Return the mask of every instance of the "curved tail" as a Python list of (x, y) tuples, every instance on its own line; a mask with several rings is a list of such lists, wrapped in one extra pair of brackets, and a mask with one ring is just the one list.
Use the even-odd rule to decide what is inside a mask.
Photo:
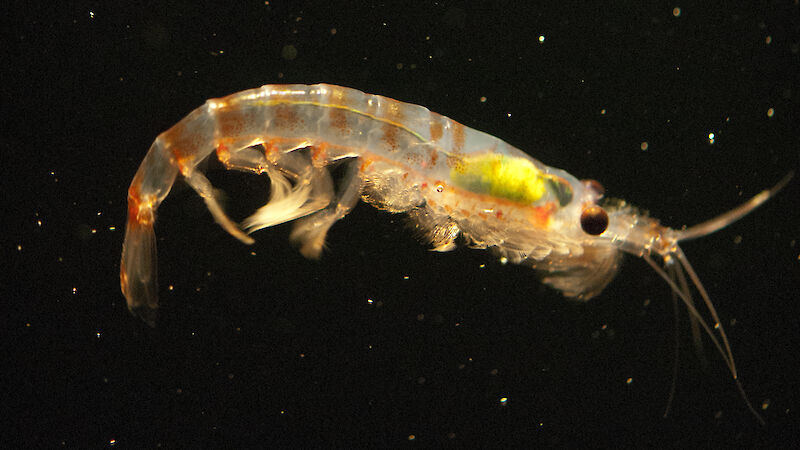
[(120, 280), (122, 292), (126, 298), (129, 310), (153, 327), (155, 323), (158, 306), (157, 264), (156, 241), (154, 230), (157, 207), (170, 191), (176, 177), (178, 170), (166, 153), (158, 138), (151, 147), (136, 174), (128, 191), (128, 216), (120, 266)]

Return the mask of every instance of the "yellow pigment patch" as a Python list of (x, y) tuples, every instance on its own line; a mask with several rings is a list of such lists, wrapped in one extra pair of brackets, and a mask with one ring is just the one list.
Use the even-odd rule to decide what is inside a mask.
[(532, 163), (524, 158), (512, 157), (500, 154), (487, 153), (473, 156), (465, 156), (461, 158), (461, 165), (451, 170), (450, 176), (455, 185), (475, 193), (486, 194), (524, 204), (533, 204), (543, 199), (550, 191), (563, 207), (573, 197), (568, 183), (560, 178), (543, 172)]

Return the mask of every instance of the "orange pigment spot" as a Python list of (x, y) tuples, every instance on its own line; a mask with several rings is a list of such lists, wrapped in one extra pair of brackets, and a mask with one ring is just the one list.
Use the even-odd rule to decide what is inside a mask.
[(462, 173), (466, 170), (466, 166), (463, 161), (461, 157), (451, 155), (447, 155), (447, 166), (453, 170), (457, 171), (458, 173)]
[(181, 121), (162, 134), (162, 138), (166, 146), (177, 160), (186, 159), (188, 155), (185, 151), (194, 148), (192, 136), (188, 135), (187, 136), (186, 127)]
[(269, 155), (274, 153), (278, 151), (279, 149), (275, 144), (273, 140), (270, 140), (263, 143), (265, 155)]
[(217, 157), (219, 161), (225, 164), (229, 162), (230, 158), (230, 152), (225, 144), (219, 143), (217, 146), (216, 151)]
[(327, 149), (328, 145), (324, 143), (320, 143), (320, 144), (313, 147), (311, 152), (312, 160), (312, 164), (316, 167), (321, 167), (325, 166), (328, 160), (328, 154)]
[(234, 137), (243, 133), (249, 120), (247, 110), (247, 108), (231, 108), (227, 106), (216, 110), (214, 115), (217, 122), (217, 126), (219, 131), (219, 136), (226, 137)]
[(421, 165), (423, 161), (422, 156), (419, 154), (415, 152), (408, 152), (406, 156), (407, 158), (408, 163), (412, 165)]
[(330, 124), (334, 129), (338, 130), (340, 134), (345, 135), (352, 134), (348, 124), (347, 119), (347, 114), (345, 110), (337, 108), (330, 108), (328, 112)]
[(530, 219), (532, 223), (539, 227), (546, 227), (552, 214), (557, 208), (554, 202), (549, 202), (544, 205), (537, 207), (532, 207), (530, 210)]
[[(351, 134), (351, 130), (348, 124), (347, 117), (347, 110), (340, 108), (329, 108), (328, 114), (331, 126), (343, 135), (347, 135)], [(348, 100), (344, 89), (337, 87), (332, 87), (330, 92), (329, 101), (331, 105), (338, 106), (347, 106)]]
[(300, 123), (302, 122), (294, 110), (288, 105), (278, 105), (275, 110), (275, 114), (273, 122), (277, 129), (295, 130)]
[(191, 170), (191, 163), (193, 160), (193, 158), (186, 156), (176, 154), (176, 152), (172, 152), (175, 158), (175, 164), (177, 165), (180, 172), (184, 176), (188, 176)]
[(126, 297), (129, 291), (128, 284), (129, 286), (126, 264), (123, 258), (120, 263), (120, 276), (121, 290)]
[(382, 135), (382, 141), (389, 147), (389, 151), (394, 152), (398, 151), (397, 136), (398, 132), (398, 128), (391, 124), (387, 123), (382, 126), (383, 137)]
[(134, 184), (129, 188), (128, 195), (128, 227), (134, 228), (142, 226), (152, 226), (154, 221), (154, 217), (152, 209), (152, 205), (149, 201), (145, 204), (142, 200), (138, 184)]
[(458, 153), (462, 152), (465, 141), (465, 130), (464, 125), (457, 122), (453, 121), (453, 146), (452, 150), (454, 153)]
[(443, 127), (441, 123), (437, 121), (430, 121), (430, 133), (432, 141), (437, 141), (442, 137), (443, 133)]
[(373, 161), (368, 159), (364, 159), (359, 170), (363, 172), (366, 169), (373, 163)]
[(431, 166), (435, 166), (438, 160), (438, 153), (436, 149), (430, 149), (430, 162)]
[(343, 106), (347, 104), (347, 98), (345, 90), (338, 86), (330, 86), (330, 100), (329, 100), (331, 104), (339, 106)]
[(381, 118), (397, 122), (401, 122), (403, 117), (403, 103), (397, 101), (392, 99), (384, 98), (384, 107), (381, 112), (383, 113)]

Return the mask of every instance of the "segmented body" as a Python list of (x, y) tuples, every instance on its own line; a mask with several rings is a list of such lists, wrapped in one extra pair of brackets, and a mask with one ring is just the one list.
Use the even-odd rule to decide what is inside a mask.
[[(294, 220), (291, 238), (306, 257), (319, 257), (329, 228), (348, 213), (359, 199), (394, 213), (407, 213), (437, 251), (454, 249), (457, 237), (473, 247), (489, 248), (512, 263), (527, 264), (541, 273), (543, 282), (561, 291), (565, 296), (585, 300), (599, 293), (616, 274), (622, 251), (643, 257), (666, 281), (710, 337), (736, 378), (736, 371), (728, 341), (708, 295), (677, 244), (679, 240), (702, 236), (733, 222), (774, 195), (792, 176), (736, 209), (700, 225), (676, 232), (621, 202), (599, 206), (603, 188), (595, 181), (581, 181), (564, 171), (543, 164), (506, 142), (418, 106), (339, 86), (323, 85), (269, 85), (208, 101), (156, 138), (130, 185), (128, 196), (128, 219), (121, 263), (121, 287), (131, 310), (152, 324), (158, 307), (154, 225), (157, 207), (166, 197), (179, 174), (204, 200), (218, 224), (244, 243), (253, 243), (247, 232)], [(199, 164), (213, 154), (229, 169), (266, 173), (271, 180), (270, 201), (239, 225), (227, 218)], [(703, 301), (719, 332), (719, 340), (696, 308), (686, 276)], [(328, 168), (333, 164), (347, 165), (341, 180), (335, 185)], [(661, 259), (668, 271), (659, 268), (651, 257)]]
[[(585, 236), (575, 218), (586, 203), (594, 203), (600, 194), (564, 171), (547, 166), (501, 140), (418, 106), (333, 85), (269, 85), (208, 101), (156, 139), (129, 188), (129, 219), (122, 265), (122, 287), (131, 308), (146, 316), (157, 307), (155, 241), (151, 233), (157, 207), (167, 194), (179, 173), (206, 201), (215, 218), (230, 233), (246, 243), (252, 240), (225, 216), (198, 165), (213, 153), (229, 168), (270, 174), (273, 186), (270, 203), (242, 224), (250, 231), (299, 218), (293, 237), (306, 257), (318, 257), (328, 228), (347, 213), (359, 197), (384, 210), (409, 213), (437, 250), (451, 250), (460, 234), (473, 246), (490, 247), (513, 262), (527, 261), (535, 266), (546, 260), (550, 272), (566, 272), (577, 263), (603, 272), (583, 282), (559, 280), (557, 287), (569, 295), (587, 298), (599, 292), (616, 269), (616, 251), (592, 251), (588, 258), (606, 261), (601, 267), (580, 258), (586, 253), (581, 241)], [(326, 167), (338, 161), (349, 165), (339, 188), (335, 190)]]

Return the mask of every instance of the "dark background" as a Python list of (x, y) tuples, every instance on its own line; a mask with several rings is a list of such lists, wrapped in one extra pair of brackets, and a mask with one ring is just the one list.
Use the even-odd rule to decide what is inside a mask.
[[(509, 141), (546, 163), (604, 183), (610, 196), (625, 198), (673, 227), (697, 223), (736, 206), (799, 166), (800, 16), (796, 0), (732, 6), (729, 2), (613, 2), (617, 6), (551, 6), (525, 2), (366, 2), (363, 7), (335, 6), (352, 2), (235, 2), (219, 9), (192, 2), (12, 2), (2, 29), (2, 74), (3, 328), (3, 442), (30, 447), (347, 446), (399, 447), (476, 446), (784, 446), (800, 427), (798, 289), (800, 227), (797, 178), (775, 199), (730, 228), (683, 246), (716, 304), (730, 336), (744, 387), (768, 424), (761, 427), (748, 412), (722, 360), (708, 344), (706, 368), (693, 353), (685, 312), (681, 324), (682, 353), (672, 414), (663, 418), (672, 379), (673, 317), (668, 288), (644, 262), (628, 257), (616, 280), (591, 303), (575, 304), (539, 284), (532, 270), (500, 264), (487, 252), (464, 249), (445, 254), (430, 252), (405, 228), (402, 218), (361, 205), (332, 229), (322, 261), (306, 261), (288, 244), (288, 225), (258, 232), (252, 248), (239, 243), (216, 225), (197, 196), (179, 181), (161, 208), (158, 226), (162, 317), (154, 330), (128, 314), (117, 282), (128, 184), (154, 138), (207, 99), (270, 83), (334, 83), (418, 104)], [(228, 192), (230, 210), (241, 218), (267, 198), (266, 179), (215, 171), (211, 179)]]

